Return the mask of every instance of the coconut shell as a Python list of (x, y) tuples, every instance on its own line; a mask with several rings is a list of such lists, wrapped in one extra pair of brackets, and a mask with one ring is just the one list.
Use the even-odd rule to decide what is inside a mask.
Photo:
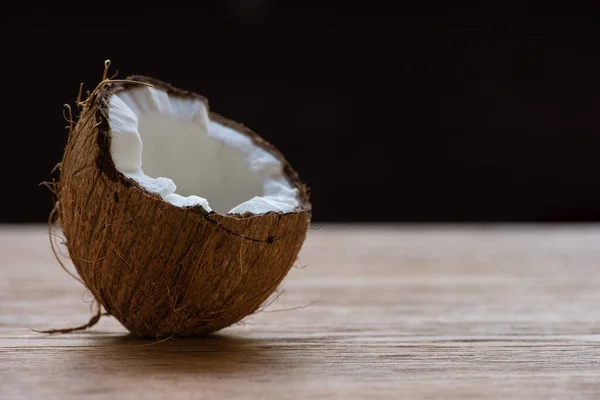
[(70, 257), (84, 284), (106, 311), (117, 319), (136, 336), (153, 338), (207, 334), (231, 325), (257, 310), (276, 289), (295, 261), (305, 238), (310, 218), (310, 205), (306, 189), (291, 166), (275, 148), (246, 127), (210, 112), (210, 118), (247, 135), (258, 145), (266, 149), (281, 160), (287, 180), (298, 189), (300, 206), (296, 212), (253, 215), (224, 215), (205, 211), (201, 206), (180, 208), (162, 200), (159, 195), (150, 193), (116, 169), (110, 154), (111, 133), (109, 121), (109, 99), (112, 94), (137, 87), (143, 82), (166, 91), (171, 95), (196, 98), (206, 102), (202, 96), (175, 88), (169, 84), (150, 78), (135, 76), (123, 81), (104, 81), (87, 100), (77, 123), (71, 131), (61, 165), (60, 179), (58, 183), (58, 222), (64, 233)]

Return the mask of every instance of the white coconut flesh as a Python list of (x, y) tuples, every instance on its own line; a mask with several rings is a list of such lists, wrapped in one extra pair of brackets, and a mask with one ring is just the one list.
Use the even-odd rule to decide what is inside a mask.
[(109, 123), (112, 137), (110, 151), (117, 170), (136, 182), (150, 192), (159, 194), (165, 201), (179, 207), (201, 206), (207, 211), (222, 213), (246, 213), (261, 214), (269, 212), (290, 212), (299, 207), (298, 192), (284, 175), (283, 166), (278, 158), (253, 142), (251, 138), (242, 133), (209, 119), (206, 105), (200, 100), (175, 96), (159, 89), (144, 86), (114, 94), (109, 98)]

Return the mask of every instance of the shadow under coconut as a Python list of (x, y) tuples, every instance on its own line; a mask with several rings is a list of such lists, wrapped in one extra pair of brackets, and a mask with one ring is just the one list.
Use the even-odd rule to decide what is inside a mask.
[(217, 334), (203, 337), (153, 341), (140, 339), (132, 335), (112, 337), (92, 338), (90, 345), (84, 352), (80, 351), (70, 355), (77, 358), (79, 363), (93, 363), (94, 367), (104, 370), (114, 370), (126, 375), (169, 374), (225, 374), (239, 372), (267, 373), (285, 368), (289, 369), (299, 365), (298, 360), (290, 360), (285, 347), (278, 344), (272, 340), (250, 339)]

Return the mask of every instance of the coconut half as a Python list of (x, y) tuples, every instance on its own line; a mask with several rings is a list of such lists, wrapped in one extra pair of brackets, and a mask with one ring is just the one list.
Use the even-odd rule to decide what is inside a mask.
[(290, 165), (275, 148), (246, 127), (210, 112), (206, 98), (151, 78), (134, 76), (122, 81), (103, 81), (87, 101), (71, 134), (62, 160), (58, 194), (59, 223), (64, 233), (69, 254), (84, 284), (104, 308), (134, 334), (143, 337), (189, 336), (213, 332), (239, 321), (256, 310), (274, 291), (294, 262), (305, 238), (310, 218), (310, 205), (306, 189)]

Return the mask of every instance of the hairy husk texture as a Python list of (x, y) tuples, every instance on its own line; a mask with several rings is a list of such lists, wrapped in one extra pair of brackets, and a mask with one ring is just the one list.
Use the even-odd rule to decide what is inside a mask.
[[(70, 257), (84, 284), (107, 312), (116, 318), (136, 336), (153, 338), (207, 334), (231, 325), (257, 310), (274, 291), (292, 266), (304, 241), (310, 218), (310, 207), (306, 190), (293, 170), (277, 150), (246, 128), (214, 114), (210, 117), (251, 137), (256, 144), (266, 148), (281, 159), (288, 179), (298, 189), (301, 207), (297, 212), (256, 215), (224, 215), (207, 212), (200, 207), (180, 208), (166, 202), (157, 195), (150, 193), (117, 171), (110, 156), (111, 137), (108, 108), (110, 94), (134, 88), (135, 83), (121, 82), (104, 82), (86, 102), (77, 123), (71, 131), (61, 165), (57, 204), (58, 222), (64, 233)], [(202, 98), (196, 94), (180, 90), (157, 80), (137, 76), (128, 79), (160, 87), (174, 95)]]

